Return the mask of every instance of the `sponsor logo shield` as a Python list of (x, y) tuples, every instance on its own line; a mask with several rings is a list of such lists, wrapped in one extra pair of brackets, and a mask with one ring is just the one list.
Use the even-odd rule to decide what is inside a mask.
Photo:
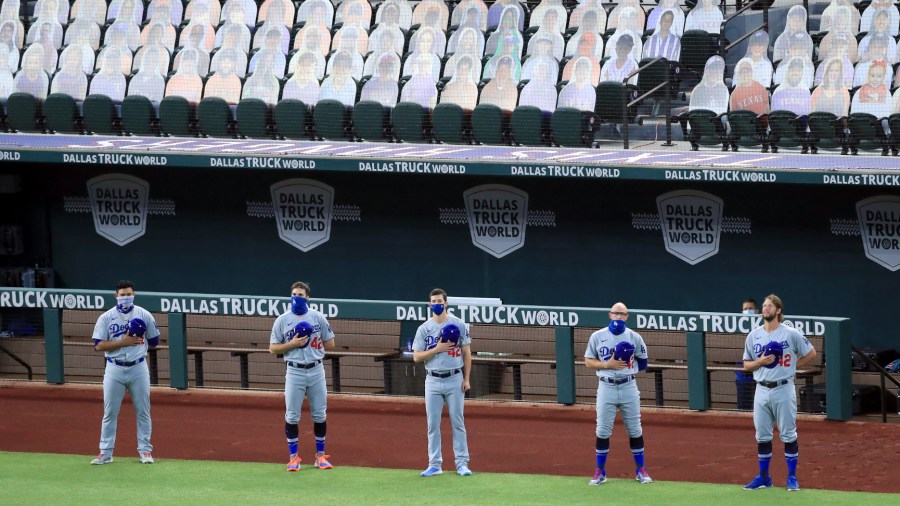
[(271, 186), (271, 194), (279, 236), (283, 240), (302, 251), (306, 252), (329, 241), (331, 226), (334, 196), (334, 190), (331, 186), (309, 179), (290, 179), (276, 183)]
[(474, 187), (464, 192), (464, 197), (471, 236), (474, 245), (500, 259), (524, 246), (527, 214), (528, 210), (528, 193), (510, 186), (493, 184)]
[(145, 234), (149, 187), (149, 183), (136, 177), (123, 174), (107, 174), (90, 179), (87, 184), (96, 233), (122, 247)]
[(858, 201), (857, 206), (857, 213), (861, 235), (866, 255), (871, 260), (892, 271), (900, 270), (900, 196), (878, 196)]
[(689, 190), (680, 190), (657, 196), (657, 203), (660, 222), (667, 251), (673, 255), (692, 265), (718, 254), (723, 211), (723, 202), (720, 198), (704, 192)]

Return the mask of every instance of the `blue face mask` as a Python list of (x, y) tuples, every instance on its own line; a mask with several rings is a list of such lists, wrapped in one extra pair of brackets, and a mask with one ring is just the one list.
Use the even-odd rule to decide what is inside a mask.
[(756, 314), (756, 311), (752, 309), (746, 309), (748, 310), (743, 310), (743, 314), (751, 315)]
[(436, 315), (440, 315), (444, 312), (444, 308), (445, 308), (444, 304), (431, 304), (431, 308), (432, 312)]
[(117, 303), (116, 307), (119, 312), (125, 314), (129, 313), (133, 308), (134, 296), (121, 296), (116, 298)]
[(297, 296), (291, 296), (291, 310), (294, 314), (298, 315), (302, 315), (307, 313), (308, 309), (308, 299), (303, 297)]
[(612, 320), (609, 325), (609, 329), (612, 334), (617, 336), (623, 334), (626, 328), (626, 325), (624, 321), (620, 320)]

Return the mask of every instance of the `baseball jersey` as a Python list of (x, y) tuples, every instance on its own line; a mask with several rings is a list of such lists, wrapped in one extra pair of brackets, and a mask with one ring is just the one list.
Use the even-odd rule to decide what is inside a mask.
[(646, 346), (641, 335), (628, 328), (619, 336), (613, 335), (607, 327), (593, 333), (589, 339), (584, 357), (597, 360), (606, 361), (610, 359), (616, 346), (619, 342), (626, 341), (634, 345), (635, 353), (624, 369), (620, 370), (601, 369), (596, 371), (597, 377), (605, 377), (613, 379), (621, 379), (638, 373), (638, 367), (635, 358), (648, 359)]
[(471, 341), (468, 325), (458, 318), (450, 315), (448, 319), (444, 324), (437, 323), (433, 319), (429, 319), (418, 328), (412, 345), (413, 351), (425, 351), (435, 347), (440, 338), (442, 328), (451, 323), (456, 324), (461, 330), (460, 340), (457, 346), (443, 353), (438, 354), (425, 362), (425, 369), (431, 371), (445, 371), (463, 368), (463, 359), (460, 350), (462, 346), (470, 345)]
[(289, 342), (294, 336), (294, 328), (300, 321), (305, 321), (312, 325), (314, 330), (310, 337), (313, 341), (304, 348), (293, 348), (284, 353), (284, 362), (288, 361), (306, 364), (324, 359), (325, 353), (322, 342), (334, 339), (334, 333), (325, 316), (319, 311), (309, 309), (305, 315), (297, 315), (290, 311), (279, 316), (274, 323), (270, 339), (270, 344), (283, 344)]
[(780, 324), (772, 333), (768, 333), (762, 325), (749, 333), (746, 341), (743, 360), (748, 361), (756, 360), (770, 341), (781, 342), (783, 349), (783, 355), (781, 364), (773, 368), (761, 367), (753, 372), (754, 381), (774, 382), (793, 378), (796, 371), (796, 362), (799, 358), (808, 354), (814, 348), (808, 340), (797, 329)]
[(152, 314), (141, 307), (135, 305), (128, 314), (122, 314), (114, 306), (99, 317), (92, 335), (92, 340), (107, 341), (120, 341), (125, 337), (129, 321), (134, 318), (140, 318), (146, 323), (147, 329), (142, 343), (104, 352), (105, 356), (116, 360), (131, 362), (139, 360), (147, 355), (148, 345), (147, 340), (158, 337), (160, 333)]

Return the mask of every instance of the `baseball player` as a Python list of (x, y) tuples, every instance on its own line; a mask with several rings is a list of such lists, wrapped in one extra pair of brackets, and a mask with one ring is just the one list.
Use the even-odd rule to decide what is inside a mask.
[(780, 298), (774, 294), (766, 297), (762, 306), (763, 326), (755, 329), (748, 334), (743, 355), (744, 372), (752, 372), (757, 385), (755, 392), (753, 417), (758, 446), (759, 474), (743, 488), (749, 490), (771, 487), (772, 481), (769, 472), (769, 464), (772, 454), (773, 425), (777, 423), (780, 437), (784, 445), (788, 471), (786, 485), (787, 491), (796, 491), (800, 489), (796, 474), (798, 459), (798, 438), (796, 428), (797, 402), (794, 378), (796, 370), (810, 363), (816, 357), (816, 351), (808, 339), (795, 329), (781, 324), (784, 319), (784, 306)]
[(299, 422), (304, 398), (308, 398), (311, 416), (313, 420), (316, 449), (314, 467), (321, 469), (332, 469), (333, 465), (329, 461), (330, 456), (325, 454), (327, 394), (325, 371), (322, 363), (325, 356), (325, 350), (335, 349), (334, 334), (325, 316), (320, 312), (309, 308), (310, 286), (306, 283), (298, 281), (291, 286), (291, 309), (276, 319), (272, 330), (269, 349), (270, 353), (283, 355), (286, 363), (285, 390), (285, 432), (290, 456), (286, 471), (295, 472), (300, 470), (301, 459), (298, 452)]
[(457, 473), (461, 476), (470, 476), (473, 472), (468, 468), (469, 456), (464, 418), (464, 395), (470, 388), (471, 358), (469, 328), (463, 321), (447, 313), (447, 292), (436, 287), (430, 293), (430, 308), (434, 316), (418, 327), (412, 346), (414, 362), (424, 362), (426, 371), (425, 391), (429, 461), (428, 468), (419, 475), (428, 478), (442, 473), (442, 454), (440, 424), (444, 403), (447, 403), (453, 434), (453, 446)]
[(609, 442), (618, 408), (622, 414), (636, 466), (636, 480), (641, 483), (649, 483), (653, 481), (647, 472), (644, 462), (644, 443), (640, 418), (640, 394), (634, 377), (637, 373), (646, 369), (648, 364), (648, 354), (643, 338), (636, 332), (626, 327), (628, 312), (626, 305), (621, 302), (614, 304), (609, 314), (611, 321), (608, 327), (594, 332), (589, 339), (585, 354), (585, 366), (595, 370), (599, 380), (596, 405), (597, 416), (596, 435), (596, 469), (589, 485), (600, 485), (607, 480), (605, 466), (609, 450)]
[(132, 281), (122, 280), (116, 284), (116, 306), (103, 313), (98, 319), (92, 337), (95, 350), (104, 352), (106, 363), (103, 383), (104, 407), (98, 456), (90, 462), (94, 465), (113, 463), (118, 414), (126, 391), (130, 393), (137, 421), (137, 449), (141, 463), (148, 464), (155, 463), (151, 453), (150, 376), (146, 358), (148, 347), (158, 347), (160, 332), (151, 313), (134, 304), (135, 293)]

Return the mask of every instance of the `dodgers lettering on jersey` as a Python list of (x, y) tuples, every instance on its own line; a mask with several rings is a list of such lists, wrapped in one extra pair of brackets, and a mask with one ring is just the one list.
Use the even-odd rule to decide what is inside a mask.
[(114, 306), (99, 317), (92, 335), (92, 340), (111, 341), (121, 341), (125, 336), (128, 329), (128, 322), (134, 318), (141, 318), (147, 325), (147, 330), (140, 343), (135, 345), (104, 352), (105, 356), (116, 360), (132, 362), (147, 356), (148, 345), (147, 340), (159, 336), (160, 332), (151, 313), (140, 307), (135, 305), (128, 314), (122, 314)]
[(753, 373), (754, 380), (769, 382), (780, 381), (786, 379), (793, 379), (796, 371), (796, 361), (811, 352), (813, 346), (800, 332), (793, 328), (781, 324), (771, 333), (766, 332), (765, 328), (761, 326), (750, 332), (746, 340), (743, 360), (748, 361), (756, 360), (762, 353), (766, 345), (771, 341), (775, 341), (781, 343), (783, 350), (783, 354), (778, 366), (773, 368), (761, 367)]
[(461, 347), (470, 345), (471, 341), (469, 326), (457, 317), (449, 316), (447, 322), (440, 324), (431, 319), (419, 326), (414, 339), (412, 349), (416, 351), (426, 351), (436, 346), (440, 338), (442, 328), (447, 324), (454, 323), (462, 330), (459, 342), (456, 347), (452, 348), (446, 352), (438, 354), (425, 362), (425, 369), (431, 371), (445, 371), (463, 368), (463, 361)]
[(639, 373), (636, 358), (648, 359), (647, 348), (641, 335), (627, 327), (623, 334), (614, 336), (607, 327), (593, 333), (589, 339), (584, 357), (603, 361), (607, 361), (612, 357), (614, 349), (619, 342), (626, 341), (634, 345), (635, 352), (631, 359), (623, 370), (613, 370), (603, 369), (595, 371), (598, 377), (607, 377), (613, 379), (618, 379)]
[(270, 339), (270, 344), (283, 344), (289, 342), (294, 336), (294, 328), (300, 321), (305, 321), (311, 324), (314, 330), (310, 337), (311, 342), (304, 348), (293, 348), (284, 353), (284, 362), (288, 361), (306, 364), (324, 359), (325, 354), (323, 342), (334, 339), (334, 333), (323, 313), (310, 308), (305, 315), (297, 315), (290, 311), (279, 316), (274, 323)]

